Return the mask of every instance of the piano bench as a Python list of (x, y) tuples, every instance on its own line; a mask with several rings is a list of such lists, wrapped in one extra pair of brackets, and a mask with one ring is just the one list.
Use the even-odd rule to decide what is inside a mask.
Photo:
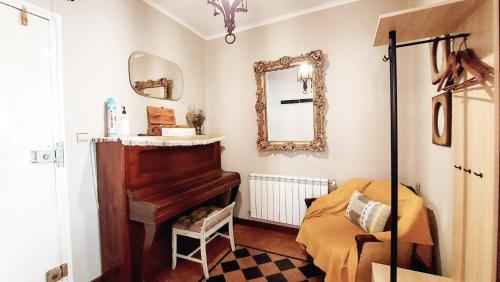
[[(234, 201), (232, 204), (222, 209), (213, 206), (197, 208), (187, 216), (183, 216), (172, 226), (172, 269), (175, 270), (178, 257), (202, 264), (203, 271), (205, 279), (209, 279), (206, 251), (206, 245), (217, 236), (221, 236), (230, 240), (231, 248), (233, 252), (235, 249), (233, 227), (233, 211), (235, 203)], [(177, 253), (177, 235), (185, 236), (201, 240), (200, 241), (200, 246), (189, 254), (188, 255), (184, 255)], [(229, 230), (229, 235), (218, 232), (217, 231), (226, 224), (228, 224)], [(194, 258), (194, 256), (199, 250), (201, 254), (201, 259)]]

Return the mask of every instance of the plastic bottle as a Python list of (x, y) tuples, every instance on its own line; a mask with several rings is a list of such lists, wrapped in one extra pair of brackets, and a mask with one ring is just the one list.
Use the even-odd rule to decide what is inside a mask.
[(130, 126), (128, 114), (127, 115), (126, 109), (123, 105), (122, 107), (122, 112), (120, 118), (120, 135), (123, 136), (129, 136), (130, 134)]
[(117, 106), (115, 100), (112, 98), (108, 98), (107, 103), (106, 101), (106, 106), (107, 112), (106, 110), (107, 120), (107, 137), (114, 137), (112, 138), (118, 137), (118, 133), (117, 114)]

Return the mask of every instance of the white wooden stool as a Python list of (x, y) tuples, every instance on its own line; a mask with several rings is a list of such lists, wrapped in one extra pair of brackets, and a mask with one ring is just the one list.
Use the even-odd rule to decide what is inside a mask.
[[(233, 227), (233, 211), (235, 203), (234, 201), (232, 204), (222, 209), (211, 206), (212, 207), (202, 207), (195, 210), (188, 216), (183, 216), (173, 225), (172, 232), (172, 269), (176, 269), (177, 257), (185, 259), (202, 264), (205, 279), (209, 279), (206, 251), (206, 245), (217, 236), (221, 236), (229, 239), (230, 241), (232, 251), (235, 250)], [(177, 254), (177, 235), (185, 236), (201, 240), (200, 241), (200, 247), (199, 247), (188, 255)], [(226, 224), (228, 224), (229, 230), (229, 235), (226, 235), (217, 231)], [(199, 250), (201, 254), (201, 260), (194, 257), (194, 256)]]

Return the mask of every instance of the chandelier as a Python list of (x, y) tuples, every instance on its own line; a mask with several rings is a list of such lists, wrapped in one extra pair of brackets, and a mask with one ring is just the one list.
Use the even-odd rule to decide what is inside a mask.
[(207, 4), (213, 5), (214, 11), (213, 15), (216, 16), (220, 14), (224, 15), (224, 21), (227, 34), (225, 37), (225, 42), (228, 44), (232, 44), (236, 41), (236, 37), (233, 33), (235, 26), (235, 14), (238, 12), (247, 12), (247, 0), (207, 0)]

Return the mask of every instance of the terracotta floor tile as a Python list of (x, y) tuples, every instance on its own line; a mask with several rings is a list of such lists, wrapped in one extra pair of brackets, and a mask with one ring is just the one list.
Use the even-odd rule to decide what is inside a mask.
[(282, 256), (277, 255), (275, 254), (269, 253), (269, 257), (270, 257), (272, 261), (277, 261), (283, 258), (282, 257)]
[(247, 281), (256, 282), (267, 282), (267, 279), (265, 277), (262, 277), (258, 278), (249, 280)]
[(233, 253), (229, 253), (225, 258), (224, 256), (223, 262), (228, 261), (234, 260), (235, 258), (234, 254)]
[(223, 271), (221, 266), (220, 264), (218, 265), (211, 271), (210, 270), (210, 275), (213, 276), (218, 275), (223, 273)]
[(308, 263), (305, 261), (303, 261), (292, 259), (289, 260), (297, 267), (300, 267), (305, 265)]
[(239, 227), (234, 229), (236, 241), (239, 244), (270, 251), (289, 256), (304, 259), (306, 258), (299, 244), (295, 240), (297, 235), (293, 234), (290, 234), (243, 225), (239, 225)]
[(249, 268), (255, 266), (256, 266), (255, 260), (254, 260), (252, 256), (247, 256), (249, 257), (246, 257), (238, 259), (238, 263), (242, 269), (245, 268)]
[(306, 279), (305, 277), (299, 269), (294, 268), (283, 272), (282, 273), (289, 282), (293, 282), (302, 281)]
[(249, 251), (252, 256), (257, 255), (262, 253), (262, 251), (257, 250), (253, 249), (249, 249)]
[(246, 281), (246, 280), (242, 272), (243, 271), (235, 271), (227, 273), (225, 275), (227, 281), (236, 282), (240, 282)]
[(268, 276), (274, 274), (281, 272), (280, 271), (274, 262), (270, 262), (263, 264), (259, 265), (259, 267), (262, 273), (266, 276)]

